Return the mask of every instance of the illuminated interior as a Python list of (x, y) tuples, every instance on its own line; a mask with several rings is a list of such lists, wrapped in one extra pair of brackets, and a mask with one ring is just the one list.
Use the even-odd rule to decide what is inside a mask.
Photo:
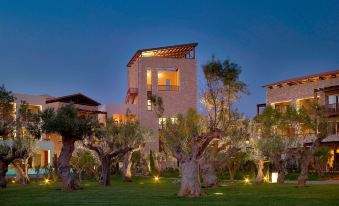
[(312, 98), (308, 98), (306, 99), (301, 99), (297, 100), (297, 108), (300, 108), (298, 109), (302, 108), (309, 112), (312, 112), (313, 111), (312, 106), (312, 104), (317, 102), (318, 101), (318, 97), (317, 99)]
[(113, 114), (112, 116), (112, 120), (117, 123), (123, 123), (127, 121), (128, 120), (132, 120), (132, 121), (136, 120), (136, 116), (132, 114), (127, 115), (125, 114)]
[(273, 108), (279, 110), (281, 112), (285, 112), (287, 108), (287, 107), (291, 106), (291, 102), (287, 101), (288, 102), (284, 102), (276, 103), (272, 104)]
[(169, 91), (167, 90), (175, 91), (179, 89), (180, 84), (179, 77), (179, 73), (178, 69), (174, 68), (163, 68), (158, 70), (158, 89), (162, 91)]
[(42, 106), (40, 105), (35, 105), (29, 104), (28, 107), (28, 111), (29, 111), (34, 114), (40, 113), (38, 112), (42, 110)]
[(147, 71), (147, 85), (151, 85), (152, 83), (151, 79), (152, 73), (152, 72), (149, 68)]

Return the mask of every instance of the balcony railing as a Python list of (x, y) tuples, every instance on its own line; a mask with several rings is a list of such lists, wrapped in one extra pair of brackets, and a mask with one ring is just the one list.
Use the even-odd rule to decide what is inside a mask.
[(177, 85), (158, 85), (158, 90), (161, 91), (177, 91), (179, 90), (179, 86)]
[(330, 115), (332, 115), (339, 114), (339, 103), (336, 103), (332, 104), (328, 104), (324, 106), (325, 111)]

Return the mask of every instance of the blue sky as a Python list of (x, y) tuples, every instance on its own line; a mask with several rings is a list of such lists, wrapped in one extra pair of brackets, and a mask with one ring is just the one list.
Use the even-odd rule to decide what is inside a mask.
[(249, 1), (193, 1), (189, 0), (181, 1), (102, 1), (98, 0), (88, 1), (60, 1), (18, 1), (14, 0), (0, 1), (0, 83), (4, 83), (7, 88), (15, 92), (34, 94), (47, 94), (58, 96), (81, 92), (103, 103), (116, 103), (123, 102), (127, 87), (127, 73), (125, 65), (137, 49), (193, 42), (198, 42), (197, 56), (199, 75), (199, 82), (202, 82), (201, 65), (207, 62), (213, 53), (220, 60), (228, 58), (242, 66), (241, 80), (248, 84), (251, 95), (242, 98), (238, 106), (240, 111), (250, 116), (255, 115), (255, 104), (264, 102), (265, 92), (261, 85), (293, 77), (332, 70), (339, 69), (339, 1), (330, 0), (322, 1), (303, 0), (293, 1), (288, 0), (276, 1), (267, 0)]

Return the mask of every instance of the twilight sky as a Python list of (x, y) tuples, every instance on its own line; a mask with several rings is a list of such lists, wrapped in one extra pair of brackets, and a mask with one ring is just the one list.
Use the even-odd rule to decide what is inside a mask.
[(166, 1), (109, 1), (97, 0), (89, 1), (81, 0), (33, 1), (0, 0), (0, 84), (4, 83), (8, 89), (18, 93), (39, 94), (49, 94), (53, 96), (61, 96), (80, 92), (103, 103), (123, 103), (127, 88), (127, 75), (126, 64), (136, 50), (146, 48), (194, 42), (198, 42), (197, 57), (200, 83), (202, 80), (201, 65), (207, 62), (213, 53), (219, 59), (228, 58), (242, 66), (241, 80), (248, 84), (251, 95), (242, 98), (239, 104), (239, 110), (250, 116), (255, 114), (255, 104), (264, 102), (265, 91), (261, 86), (265, 84), (293, 77), (339, 69), (339, 1), (335, 0), (318, 1), (308, 0), (285, 0), (211, 1), (176, 0)]

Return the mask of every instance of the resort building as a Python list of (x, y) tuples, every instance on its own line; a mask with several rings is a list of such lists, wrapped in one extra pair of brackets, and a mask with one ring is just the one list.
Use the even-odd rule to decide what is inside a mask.
[[(144, 127), (152, 129), (153, 133), (153, 139), (152, 143), (146, 146), (145, 151), (151, 150), (156, 151), (161, 150), (161, 144), (159, 141), (159, 128), (165, 120), (170, 118), (173, 122), (178, 114), (184, 114), (190, 108), (197, 108), (197, 74), (195, 54), (195, 50), (197, 43), (186, 44), (162, 47), (138, 50), (132, 57), (127, 64), (128, 76), (128, 87), (124, 104), (115, 105), (111, 104), (101, 106), (101, 111), (107, 112), (107, 117), (113, 119), (118, 122), (125, 121), (127, 108), (140, 123)], [(164, 113), (159, 117), (150, 99), (151, 95), (154, 95), (162, 97), (164, 108)]]
[[(31, 95), (14, 93), (15, 101), (15, 113), (17, 114), (21, 104), (24, 102), (28, 105), (28, 109), (33, 113), (37, 113), (47, 108), (57, 109), (63, 105), (68, 104), (72, 102), (78, 110), (82, 116), (87, 117), (91, 116), (98, 119), (101, 123), (106, 120), (106, 112), (101, 111), (100, 112), (98, 108), (100, 104), (94, 100), (80, 93), (67, 96), (59, 97), (54, 97), (47, 95)], [(53, 164), (53, 160), (55, 161), (59, 155), (61, 151), (62, 142), (61, 141), (61, 136), (55, 134), (51, 134), (47, 135), (43, 134), (39, 140), (38, 145), (38, 149), (29, 164), (33, 167), (39, 165), (43, 167), (50, 164)]]
[[(322, 106), (329, 121), (329, 136), (324, 139), (321, 144), (330, 148), (331, 150), (332, 157), (329, 162), (330, 169), (337, 171), (339, 168), (339, 70), (338, 70), (294, 78), (273, 83), (263, 86), (266, 90), (266, 103), (257, 105), (257, 113), (259, 114), (266, 105), (270, 105), (274, 108), (283, 111), (289, 106), (297, 108), (303, 108), (311, 113), (310, 102), (317, 102)], [(306, 140), (304, 145), (308, 145), (311, 143)], [(314, 134), (310, 134), (310, 138), (315, 135)], [(296, 135), (299, 131), (295, 131)]]
[[(159, 127), (168, 117), (174, 122), (178, 114), (183, 114), (190, 108), (197, 108), (197, 76), (195, 54), (196, 43), (187, 44), (155, 48), (139, 50), (134, 54), (127, 64), (128, 76), (128, 87), (124, 103), (120, 104), (110, 104), (102, 105), (98, 102), (80, 93), (61, 97), (54, 97), (47, 95), (33, 95), (13, 93), (16, 99), (15, 103), (16, 113), (17, 113), (23, 100), (29, 105), (29, 110), (35, 113), (42, 111), (47, 108), (52, 108), (56, 109), (65, 104), (74, 103), (75, 106), (85, 118), (89, 116), (97, 118), (103, 124), (107, 119), (111, 119), (119, 123), (126, 121), (127, 110), (144, 128), (151, 128), (153, 137), (151, 144), (146, 145), (145, 152), (151, 151), (159, 151), (161, 146), (159, 140)], [(39, 165), (43, 167), (50, 164), (57, 160), (61, 151), (62, 144), (60, 135), (55, 134), (43, 134), (39, 141), (38, 150), (30, 162), (31, 167)], [(151, 95), (156, 95), (162, 97), (164, 108), (164, 113), (160, 116), (156, 114), (155, 109), (150, 100)]]

